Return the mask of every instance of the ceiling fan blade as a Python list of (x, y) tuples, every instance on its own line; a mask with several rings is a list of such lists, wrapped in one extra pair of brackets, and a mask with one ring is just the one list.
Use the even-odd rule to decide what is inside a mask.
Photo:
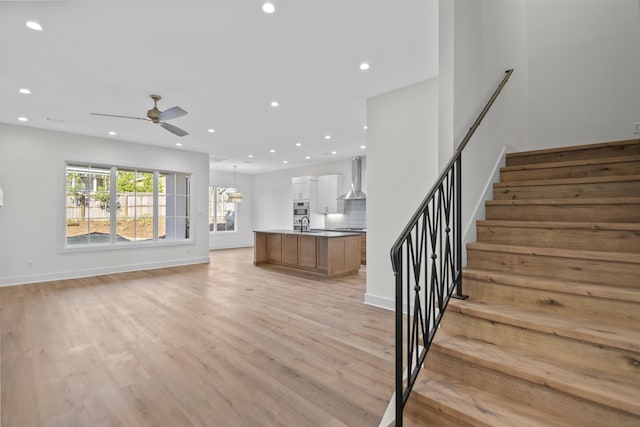
[(188, 135), (188, 132), (173, 125), (166, 123), (162, 122), (158, 123), (165, 129), (174, 134), (181, 137)]
[(151, 120), (147, 118), (135, 117), (130, 116), (114, 115), (110, 114), (94, 113), (89, 113), (92, 115), (102, 116), (111, 117), (122, 118), (133, 119), (149, 121)]
[(176, 118), (181, 117), (189, 113), (186, 112), (186, 111), (181, 108), (177, 106), (170, 108), (162, 112), (158, 115), (158, 119), (162, 121)]

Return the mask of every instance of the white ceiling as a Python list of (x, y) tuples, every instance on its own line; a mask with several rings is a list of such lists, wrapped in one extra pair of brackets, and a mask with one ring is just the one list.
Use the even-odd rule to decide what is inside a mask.
[[(277, 11), (269, 16), (262, 11), (262, 0), (156, 1), (104, 1), (0, 1), (0, 122), (170, 147), (181, 141), (182, 149), (209, 153), (213, 169), (230, 170), (237, 164), (239, 173), (256, 173), (366, 155), (366, 99), (437, 75), (437, 0), (273, 0)], [(153, 104), (149, 94), (161, 94), (160, 111), (178, 105), (190, 113), (169, 122), (191, 133), (182, 139), (149, 122), (93, 116), (89, 112), (144, 117)], [(36, 33), (25, 26), (27, 20), (37, 20), (45, 29)], [(368, 72), (358, 69), (362, 61), (371, 63)], [(19, 88), (30, 88), (31, 95), (19, 94)], [(281, 103), (277, 109), (269, 105), (274, 99)], [(20, 115), (30, 119), (25, 123), (18, 122)]]

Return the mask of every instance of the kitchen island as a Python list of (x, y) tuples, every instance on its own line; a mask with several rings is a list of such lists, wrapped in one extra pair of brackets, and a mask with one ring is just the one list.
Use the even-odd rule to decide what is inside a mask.
[(360, 233), (350, 232), (313, 230), (304, 232), (288, 230), (260, 230), (254, 232), (254, 265), (267, 264), (273, 264), (289, 268), (321, 274), (330, 278), (344, 276), (358, 273), (360, 266)]

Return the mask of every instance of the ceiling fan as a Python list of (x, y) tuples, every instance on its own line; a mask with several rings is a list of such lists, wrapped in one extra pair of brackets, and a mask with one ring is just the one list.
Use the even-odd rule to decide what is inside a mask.
[(165, 121), (181, 117), (189, 113), (178, 106), (175, 106), (164, 111), (160, 111), (157, 107), (157, 102), (161, 99), (160, 95), (150, 95), (154, 102), (154, 107), (147, 111), (147, 118), (97, 113), (89, 113), (92, 115), (123, 118), (151, 121), (156, 124), (160, 124), (160, 126), (172, 133), (180, 137), (188, 135), (188, 132), (171, 124), (165, 122)]

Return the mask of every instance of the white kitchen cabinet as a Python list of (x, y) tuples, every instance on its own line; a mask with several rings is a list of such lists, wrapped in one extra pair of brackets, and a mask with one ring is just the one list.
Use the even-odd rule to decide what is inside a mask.
[(339, 174), (331, 174), (317, 177), (318, 192), (317, 195), (317, 212), (323, 214), (344, 213), (344, 200), (337, 200), (338, 196), (342, 195), (343, 191), (343, 175)]
[(316, 177), (310, 176), (304, 176), (300, 177), (292, 177), (292, 194), (293, 200), (309, 200), (314, 199), (313, 201), (315, 202), (315, 196), (317, 185), (317, 181)]

